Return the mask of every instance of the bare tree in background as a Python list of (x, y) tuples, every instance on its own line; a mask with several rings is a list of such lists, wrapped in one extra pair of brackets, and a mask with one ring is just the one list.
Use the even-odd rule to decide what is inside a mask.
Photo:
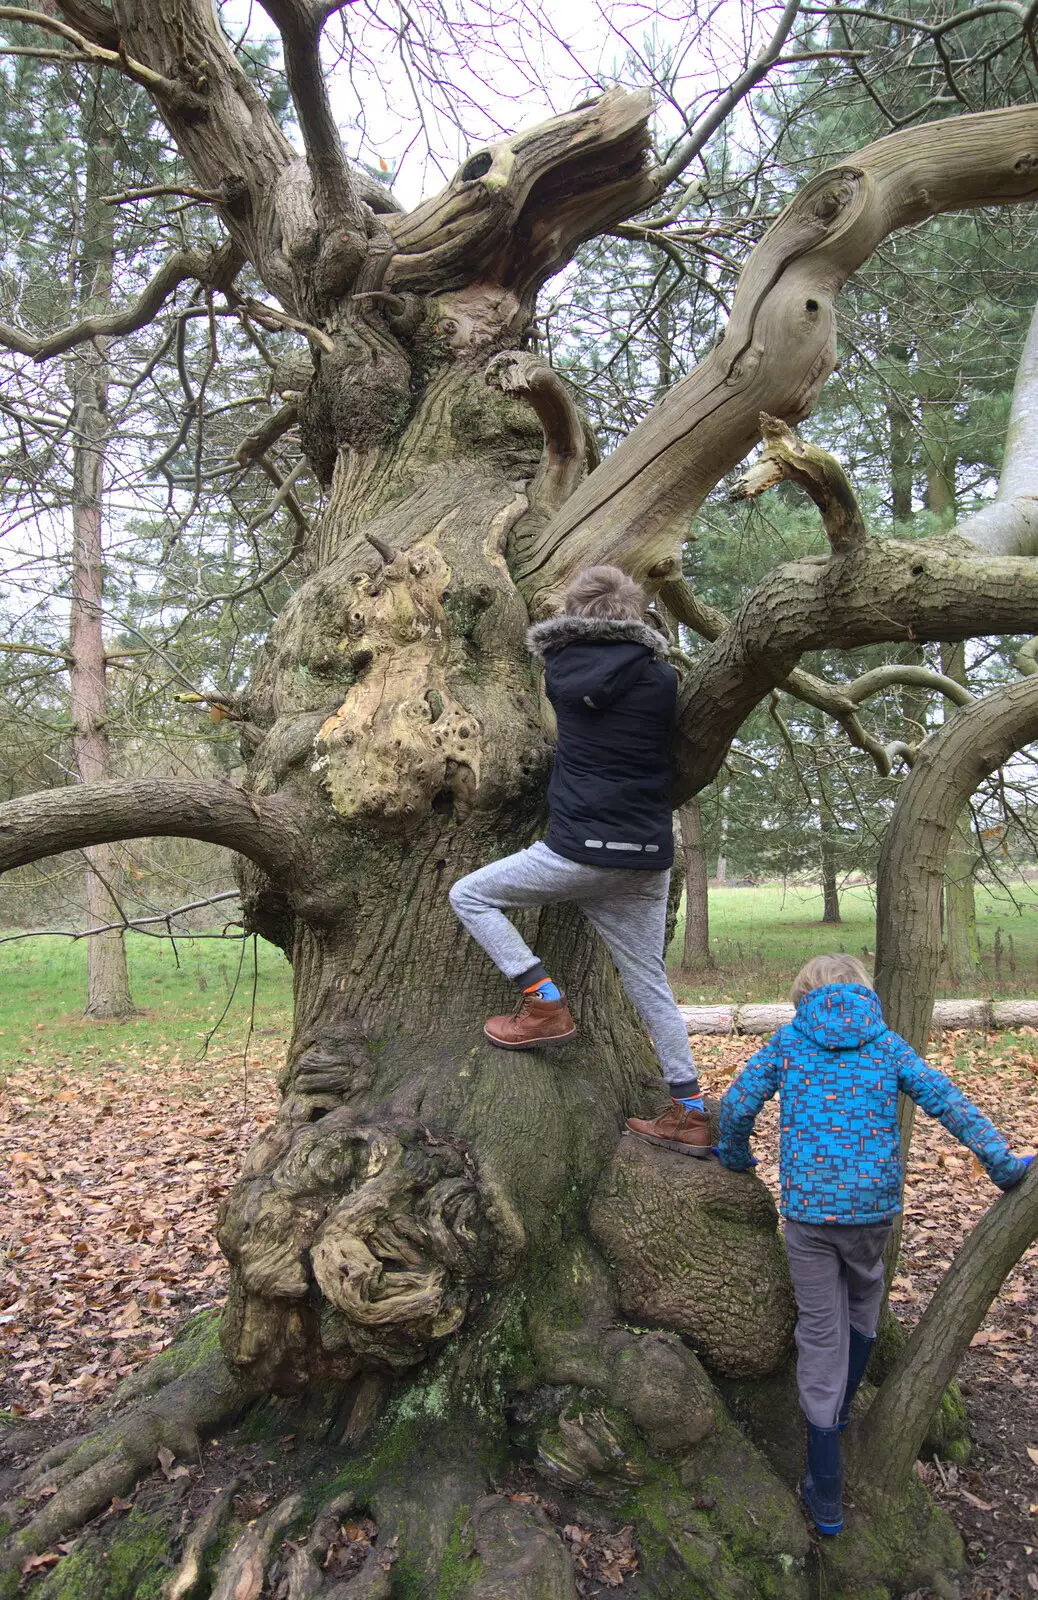
[[(73, 415), (72, 572), (69, 624), (69, 680), (74, 759), (82, 783), (109, 780), (113, 772), (107, 727), (106, 667), (103, 616), (104, 564), (104, 482), (108, 370), (103, 339), (78, 343), (71, 358)], [(85, 101), (82, 134), (87, 149), (80, 263), (82, 309), (88, 313), (103, 313), (110, 304), (115, 248), (115, 212), (101, 198), (112, 190), (112, 131), (98, 82)], [(134, 1015), (123, 933), (114, 930), (88, 938), (86, 1016), (93, 1019), (116, 1019)], [(106, 926), (121, 918), (120, 908), (110, 889), (119, 872), (118, 850), (103, 843), (86, 849), (85, 900), (89, 926)]]

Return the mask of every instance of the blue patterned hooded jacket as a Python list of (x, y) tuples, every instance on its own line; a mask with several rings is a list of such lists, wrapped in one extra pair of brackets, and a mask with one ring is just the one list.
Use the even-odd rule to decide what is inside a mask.
[(860, 985), (829, 985), (811, 991), (801, 1000), (792, 1023), (780, 1029), (734, 1081), (721, 1101), (719, 1155), (724, 1166), (740, 1171), (752, 1165), (749, 1137), (764, 1102), (779, 1093), (781, 1209), (786, 1218), (806, 1223), (859, 1225), (889, 1220), (899, 1212), (902, 1175), (897, 1114), (899, 1089), (976, 1154), (997, 1186), (1008, 1189), (1024, 1175), (1028, 1162), (1013, 1156), (999, 1132), (943, 1074), (924, 1063), (901, 1037), (886, 1028), (877, 994)]

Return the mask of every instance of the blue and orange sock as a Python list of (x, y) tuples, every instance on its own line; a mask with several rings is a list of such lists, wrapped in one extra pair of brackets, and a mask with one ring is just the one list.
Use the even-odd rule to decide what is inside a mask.
[(562, 992), (549, 976), (545, 976), (522, 990), (524, 994), (545, 1001), (558, 1001), (562, 999)]
[(673, 1085), (670, 1090), (673, 1100), (687, 1110), (705, 1114), (705, 1107), (698, 1083), (694, 1079), (690, 1081)]

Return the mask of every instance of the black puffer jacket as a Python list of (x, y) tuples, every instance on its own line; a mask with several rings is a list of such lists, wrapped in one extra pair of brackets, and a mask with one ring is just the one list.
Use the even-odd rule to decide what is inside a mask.
[(540, 623), (528, 630), (527, 643), (532, 653), (544, 658), (546, 688), (557, 717), (558, 741), (549, 786), (550, 826), (546, 841), (550, 849), (571, 860), (603, 867), (661, 870), (673, 865), (671, 742), (675, 718), (677, 676), (666, 659), (667, 641), (647, 624), (635, 621), (609, 621), (563, 616)]

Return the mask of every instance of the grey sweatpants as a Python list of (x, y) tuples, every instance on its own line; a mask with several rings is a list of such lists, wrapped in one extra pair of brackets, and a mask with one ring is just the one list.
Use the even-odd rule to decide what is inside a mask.
[(687, 1096), (698, 1093), (696, 1070), (685, 1025), (667, 981), (664, 963), (665, 929), (670, 872), (606, 868), (570, 861), (541, 843), (499, 860), (457, 881), (450, 890), (450, 902), (464, 926), (506, 976), (513, 979), (531, 970), (539, 960), (501, 911), (569, 901), (577, 905), (599, 934), (611, 954), (627, 994), (647, 1026), (667, 1083), (684, 1085)]
[(801, 1407), (808, 1421), (823, 1429), (835, 1426), (847, 1385), (850, 1327), (870, 1339), (876, 1335), (884, 1288), (883, 1254), (893, 1226), (888, 1222), (859, 1225), (815, 1224), (786, 1220), (785, 1239), (798, 1313), (795, 1336), (798, 1352), (797, 1376)]

